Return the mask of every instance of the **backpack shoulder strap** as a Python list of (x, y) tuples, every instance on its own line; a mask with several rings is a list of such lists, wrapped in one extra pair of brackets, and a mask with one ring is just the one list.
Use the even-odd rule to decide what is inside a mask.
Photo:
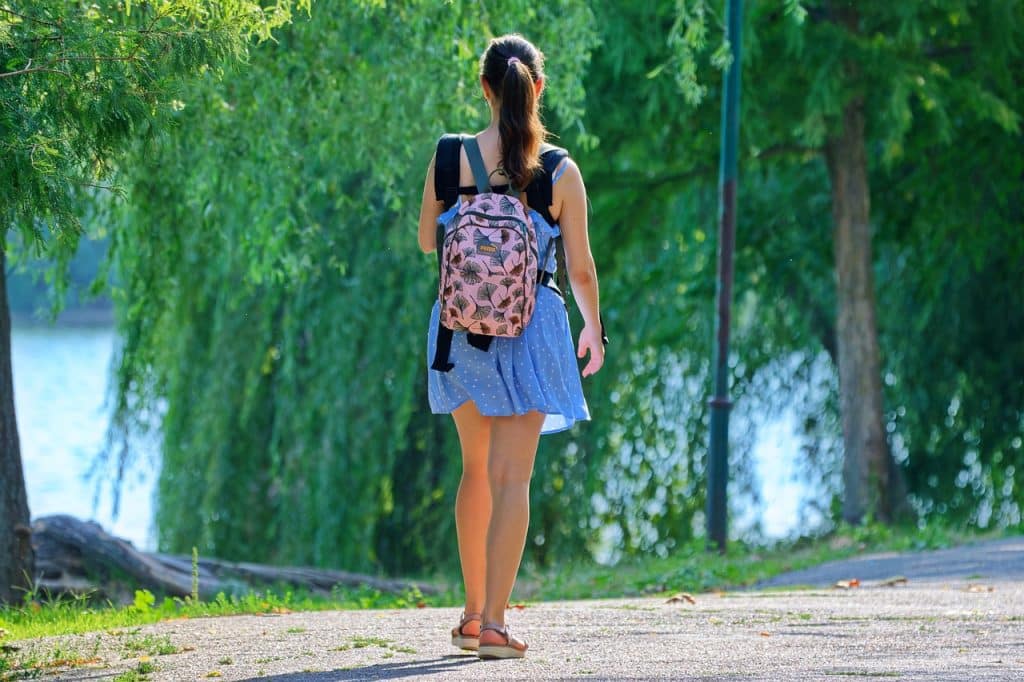
[(490, 192), (491, 190), (485, 164), (480, 150), (479, 145), (475, 136), (464, 136), (462, 143), (466, 150), (468, 158), (474, 178), (478, 193)]
[[(555, 226), (555, 222), (550, 212), (550, 208), (553, 201), (553, 191), (552, 180), (555, 172), (559, 166), (569, 155), (566, 149), (545, 143), (541, 145), (540, 153), (542, 165), (542, 171), (537, 173), (527, 189), (527, 197), (530, 207), (542, 215), (549, 225)], [(563, 240), (560, 235), (554, 238), (553, 243), (555, 249), (558, 289), (564, 300), (568, 293), (568, 287)]]
[(459, 191), (459, 172), (460, 152), (463, 140), (463, 135), (457, 134), (443, 134), (438, 142), (435, 157), (434, 180), (436, 199), (444, 202), (444, 209), (446, 210), (456, 203)]
[(565, 158), (569, 157), (568, 151), (563, 148), (545, 143), (541, 145), (540, 154), (542, 165), (542, 171), (536, 174), (527, 189), (527, 199), (530, 206), (541, 214), (549, 224), (553, 225), (554, 221), (550, 213), (550, 209), (553, 199), (552, 179), (555, 171)]

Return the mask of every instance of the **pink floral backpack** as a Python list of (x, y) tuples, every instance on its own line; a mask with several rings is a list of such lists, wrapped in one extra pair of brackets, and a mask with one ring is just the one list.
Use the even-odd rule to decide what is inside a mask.
[(492, 337), (519, 337), (530, 322), (535, 308), (537, 288), (543, 283), (538, 271), (538, 262), (547, 262), (547, 253), (543, 261), (538, 260), (538, 243), (533, 222), (519, 196), (510, 183), (508, 194), (493, 192), (475, 136), (459, 136), (467, 154), (478, 193), (471, 201), (462, 204), (447, 223), (438, 226), (440, 324), (437, 347), (432, 369), (447, 371), (454, 367), (448, 361), (452, 332), (469, 331), (471, 345), (487, 351)]

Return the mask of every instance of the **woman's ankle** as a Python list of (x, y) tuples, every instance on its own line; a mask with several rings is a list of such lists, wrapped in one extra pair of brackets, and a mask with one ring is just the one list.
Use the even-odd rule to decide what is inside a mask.
[(504, 621), (503, 614), (499, 617), (488, 616), (487, 612), (483, 612), (481, 623), (481, 627), (484, 625), (492, 625), (504, 628)]

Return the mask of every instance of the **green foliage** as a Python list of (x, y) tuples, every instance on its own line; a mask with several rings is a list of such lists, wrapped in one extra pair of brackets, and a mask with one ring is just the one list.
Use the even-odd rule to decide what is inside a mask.
[[(909, 6), (870, 4), (848, 11), (827, 2), (804, 2), (808, 18), (800, 28), (777, 24), (769, 7), (754, 11), (751, 21), (761, 24), (745, 80), (756, 85), (745, 90), (745, 120), (761, 151), (752, 165), (756, 173), (771, 173), (777, 179), (808, 177), (820, 163), (814, 150), (835, 126), (836, 115), (851, 97), (862, 97), (866, 110), (877, 304), (888, 429), (892, 449), (905, 475), (912, 502), (919, 513), (984, 526), (1020, 526), (1023, 495), (1014, 480), (1023, 460), (1018, 437), (1024, 426), (1024, 377), (1019, 367), (1023, 272), (1013, 264), (1024, 247), (1019, 197), (1020, 159), (1004, 150), (1018, 144), (1024, 100), (1009, 74), (1020, 71), (1024, 8), (1015, 3), (967, 3), (953, 0)], [(813, 260), (801, 241), (830, 223), (822, 192), (783, 179), (778, 191), (763, 193), (755, 180), (753, 224), (778, 217), (778, 196), (787, 196), (787, 210), (799, 212), (793, 229), (772, 232), (771, 241), (798, 258), (795, 269), (769, 251), (765, 240), (757, 250), (774, 275), (764, 280), (765, 301), (781, 297), (781, 284), (796, 291), (805, 325), (831, 355), (830, 302), (820, 294), (831, 289), (829, 244), (818, 237)], [(803, 68), (780, 69), (767, 54), (797, 57)], [(830, 457), (812, 468), (827, 472), (837, 461)]]
[(136, 610), (144, 612), (152, 608), (155, 602), (155, 597), (149, 590), (136, 590), (134, 600), (132, 605)]
[[(963, 115), (956, 124), (955, 144), (936, 146), (926, 131), (907, 142), (907, 158), (879, 175), (881, 202), (878, 258), (889, 319), (907, 321), (885, 328), (883, 339), (889, 360), (885, 385), (894, 442), (907, 470), (910, 488), (919, 507), (928, 514), (961, 519), (981, 527), (1021, 526), (1022, 492), (1019, 473), (1024, 465), (1024, 314), (1024, 230), (1024, 210), (1018, 185), (1024, 171), (1021, 155), (1007, 153), (1007, 138), (997, 123)], [(936, 172), (954, 173), (964, 180), (952, 186), (935, 183)], [(1024, 98), (1014, 92), (1013, 107), (1024, 111)]]
[(271, 31), (290, 20), (292, 7), (309, 11), (309, 0), (284, 1), (262, 10), (258, 3), (185, 0), (141, 1), (132, 6), (116, 0), (104, 0), (90, 4), (57, 0), (9, 1), (0, 8), (0, 103), (5, 114), (0, 120), (0, 185), (13, 189), (0, 195), (0, 247), (8, 250), (8, 229), (16, 229), (15, 243), (25, 259), (44, 255), (56, 262), (54, 310), (62, 304), (67, 283), (67, 266), (82, 234), (81, 215), (85, 206), (102, 206), (107, 191), (117, 187), (103, 184), (115, 172), (118, 155), (137, 138), (151, 138), (168, 124), (177, 86), (184, 80), (244, 57), (250, 38), (268, 39)]
[[(157, 518), (162, 550), (181, 551), (198, 538), (200, 551), (228, 558), (404, 572), (456, 565), (452, 505), (460, 470), (451, 421), (426, 413), (426, 320), (433, 294), (432, 259), (416, 251), (413, 225), (429, 155), (440, 132), (481, 127), (487, 114), (477, 89), (475, 62), (487, 36), (520, 29), (548, 53), (547, 119), (579, 161), (593, 204), (591, 233), (611, 342), (606, 368), (585, 384), (594, 422), (542, 442), (534, 478), (527, 564), (545, 565), (558, 556), (669, 555), (691, 545), (701, 526), (713, 317), (721, 38), (721, 3), (550, 3), (544, 7), (508, 0), (480, 11), (476, 5), (415, 2), (352, 5), (283, 27), (239, 69), (206, 72), (179, 93), (165, 132), (142, 139), (122, 164), (130, 201), (119, 206), (112, 244), (123, 345), (117, 382), (115, 470), (129, 463), (134, 439), (159, 426), (162, 460)], [(979, 525), (1019, 525), (1022, 405), (1020, 271), (1020, 160), (1004, 151), (1019, 139), (1020, 96), (1009, 74), (1019, 71), (1020, 6), (955, 2), (858, 6), (858, 16), (824, 2), (780, 2), (752, 4), (744, 28), (740, 199), (731, 354), (734, 494), (754, 488), (750, 452), (757, 426), (793, 407), (802, 419), (802, 448), (826, 513), (839, 459), (830, 191), (821, 149), (849, 97), (866, 100), (881, 337), (890, 435), (918, 511)], [(964, 189), (964, 167), (985, 181)]]
[(472, 5), (412, 2), (383, 7), (354, 5), (316, 15), (276, 33), (276, 43), (254, 50), (248, 64), (220, 79), (209, 74), (181, 95), (173, 129), (163, 138), (143, 141), (128, 160), (131, 201), (125, 202), (111, 247), (125, 286), (115, 290), (124, 338), (118, 389), (117, 424), (125, 433), (146, 428), (146, 414), (159, 418), (163, 455), (157, 516), (162, 549), (197, 547), (215, 556), (367, 569), (410, 570), (455, 559), (451, 506), (460, 471), (451, 421), (425, 414), (425, 327), (432, 297), (432, 259), (419, 253), (412, 228), (433, 144), (442, 132), (480, 126), (487, 119), (476, 76), (476, 61), (488, 36), (518, 27), (542, 45), (566, 45), (549, 56), (548, 112), (571, 121), (579, 110), (580, 72), (593, 42), (591, 14), (582, 3), (504, 3), (483, 15)]

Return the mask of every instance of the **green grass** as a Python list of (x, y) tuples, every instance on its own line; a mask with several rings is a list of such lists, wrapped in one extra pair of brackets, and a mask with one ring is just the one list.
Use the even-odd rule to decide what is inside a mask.
[(210, 601), (194, 600), (190, 597), (167, 597), (158, 602), (147, 590), (137, 590), (134, 604), (119, 607), (108, 602), (98, 606), (83, 596), (75, 599), (49, 600), (39, 594), (27, 595), (23, 606), (0, 606), (0, 641), (7, 642), (46, 636), (118, 629), (178, 618), (190, 618), (259, 613), (286, 613), (296, 611), (385, 608), (413, 608), (420, 604), (427, 606), (454, 605), (455, 593), (425, 596), (414, 587), (401, 594), (389, 594), (370, 587), (352, 588), (337, 587), (326, 597), (313, 595), (301, 590), (293, 590), (280, 586), (266, 591), (251, 591), (244, 595), (227, 595), (222, 593)]
[(99, 644), (97, 639), (89, 649), (70, 648), (62, 644), (58, 644), (44, 651), (29, 647), (24, 651), (19, 647), (6, 646), (0, 650), (0, 680), (5, 681), (12, 680), (31, 679), (46, 675), (60, 669), (79, 667), (100, 663), (97, 655)]
[[(344, 651), (356, 648), (362, 648), (374, 646), (399, 652), (408, 653), (416, 653), (415, 649), (408, 647), (395, 645), (393, 641), (388, 639), (377, 637), (354, 636), (349, 643), (334, 648), (333, 651)], [(394, 653), (388, 652), (386, 656), (391, 657)]]
[[(869, 552), (939, 549), (975, 540), (998, 537), (998, 533), (984, 535), (962, 532), (939, 526), (904, 528), (870, 525), (862, 527), (844, 527), (826, 537), (808, 538), (766, 546), (752, 546), (732, 542), (725, 555), (706, 552), (702, 540), (679, 548), (667, 558), (652, 557), (624, 560), (611, 567), (584, 562), (566, 562), (553, 569), (541, 570), (525, 565), (517, 581), (513, 598), (532, 600), (608, 598), (686, 592), (694, 593), (750, 586), (779, 574)], [(780, 588), (789, 592), (795, 588)]]
[(121, 642), (121, 646), (123, 653), (126, 657), (130, 657), (138, 655), (149, 655), (153, 656), (162, 655), (168, 655), (178, 653), (179, 649), (170, 642), (170, 638), (166, 636), (159, 637), (149, 634), (138, 637), (134, 636), (127, 638)]
[(155, 666), (151, 663), (146, 661), (142, 661), (134, 668), (119, 674), (113, 678), (113, 682), (142, 682), (151, 678), (147, 677), (156, 670)]
[[(699, 541), (680, 548), (670, 556), (627, 559), (612, 567), (570, 560), (542, 570), (524, 563), (511, 602), (653, 595), (682, 591), (694, 593), (743, 587), (784, 572), (866, 552), (939, 548), (989, 536), (965, 534), (937, 526), (925, 528), (892, 528), (870, 525), (856, 528), (843, 528), (829, 536), (759, 547), (732, 543), (724, 556), (706, 552)], [(316, 596), (282, 585), (241, 595), (220, 594), (213, 600), (203, 601), (190, 596), (158, 599), (146, 590), (138, 590), (133, 605), (96, 604), (86, 597), (51, 601), (39, 594), (26, 594), (23, 605), (0, 607), (0, 643), (56, 635), (128, 628), (164, 620), (257, 613), (278, 613), (337, 609), (412, 608), (427, 606), (461, 607), (461, 580), (459, 576), (437, 576), (431, 581), (445, 586), (437, 595), (424, 595), (414, 587), (401, 594), (391, 594), (367, 587), (336, 587), (328, 597)], [(144, 638), (129, 646), (156, 655), (173, 648), (169, 641)], [(15, 662), (17, 654), (0, 649), (0, 681)]]

